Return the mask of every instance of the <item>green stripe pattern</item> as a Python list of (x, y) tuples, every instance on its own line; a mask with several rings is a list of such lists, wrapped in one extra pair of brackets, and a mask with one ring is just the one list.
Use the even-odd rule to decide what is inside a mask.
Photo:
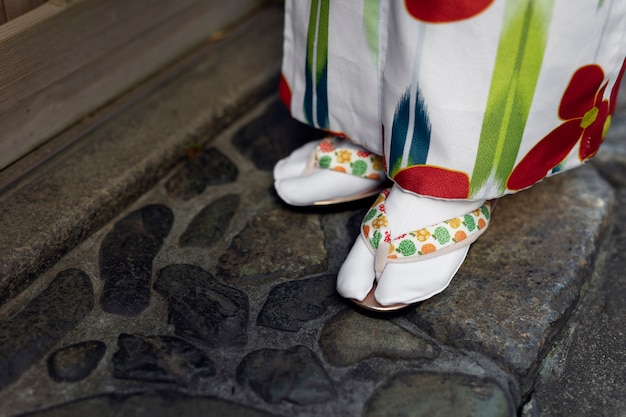
[(363, 18), (364, 30), (369, 51), (376, 66), (378, 66), (379, 52), (379, 32), (380, 10), (380, 0), (363, 0)]
[(330, 0), (312, 0), (311, 5), (307, 36), (307, 46), (305, 83), (304, 113), (308, 123), (320, 128), (329, 128), (328, 103), (328, 32)]
[(503, 27), (497, 53), (485, 115), (482, 126), (477, 158), (470, 185), (470, 197), (476, 195), (487, 183), (491, 176), (500, 193), (504, 193), (506, 180), (513, 168), (518, 153), (541, 67), (548, 35), (554, 0), (508, 0), (505, 7)]

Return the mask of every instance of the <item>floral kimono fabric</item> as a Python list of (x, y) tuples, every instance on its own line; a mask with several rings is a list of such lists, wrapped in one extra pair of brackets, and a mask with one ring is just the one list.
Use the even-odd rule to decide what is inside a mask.
[(615, 111), (620, 81), (624, 73), (626, 50), (626, 0), (286, 0), (284, 51), (280, 95), (296, 119), (344, 137), (384, 157), (386, 174), (400, 187), (416, 194), (445, 199), (493, 199), (531, 186), (544, 178), (581, 165), (598, 151)]

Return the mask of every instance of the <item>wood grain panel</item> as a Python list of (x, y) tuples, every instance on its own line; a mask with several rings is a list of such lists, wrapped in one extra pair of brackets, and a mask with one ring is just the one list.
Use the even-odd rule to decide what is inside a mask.
[(45, 3), (48, 0), (0, 0), (3, 4), (6, 18), (7, 21), (14, 19), (31, 10)]
[(61, 7), (49, 2), (18, 19), (0, 26), (0, 104), (0, 169), (121, 93), (139, 81), (252, 10), (262, 2), (258, 0), (176, 0), (87, 0)]

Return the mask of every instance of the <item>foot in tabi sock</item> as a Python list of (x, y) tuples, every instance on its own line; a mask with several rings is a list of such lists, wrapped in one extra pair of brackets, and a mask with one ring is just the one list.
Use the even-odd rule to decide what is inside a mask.
[(470, 244), (478, 238), (488, 226), (493, 206), (493, 202), (458, 200), (438, 200), (409, 193), (395, 185), (389, 190), (384, 190), (365, 217), (361, 227), (361, 232), (338, 274), (337, 289), (342, 296), (353, 300), (364, 307), (375, 310), (391, 310), (430, 298), (445, 289), (465, 259)]
[(382, 157), (344, 139), (331, 137), (315, 142), (311, 142), (294, 151), (291, 155), (279, 161), (274, 168), (275, 188), (278, 194), (286, 203), (296, 206), (321, 205), (340, 203), (360, 199), (376, 194), (381, 191), (386, 180)]

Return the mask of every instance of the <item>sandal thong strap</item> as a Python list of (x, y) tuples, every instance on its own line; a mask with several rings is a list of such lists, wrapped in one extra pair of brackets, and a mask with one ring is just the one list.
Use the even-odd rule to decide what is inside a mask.
[(495, 201), (487, 201), (479, 208), (461, 216), (446, 220), (440, 223), (393, 237), (388, 227), (388, 222), (385, 204), (386, 199), (389, 194), (389, 189), (385, 189), (379, 196), (362, 222), (361, 235), (369, 249), (375, 256), (375, 270), (378, 278), (388, 262), (408, 262), (421, 260), (430, 257), (438, 256), (471, 244), (487, 229)]
[(382, 157), (367, 150), (363, 149), (356, 149), (344, 145), (344, 141), (336, 137), (328, 137), (323, 139), (317, 147), (314, 153), (314, 166), (320, 168), (328, 169), (344, 173), (350, 174), (354, 176), (376, 180), (382, 180), (386, 178), (383, 159)]

